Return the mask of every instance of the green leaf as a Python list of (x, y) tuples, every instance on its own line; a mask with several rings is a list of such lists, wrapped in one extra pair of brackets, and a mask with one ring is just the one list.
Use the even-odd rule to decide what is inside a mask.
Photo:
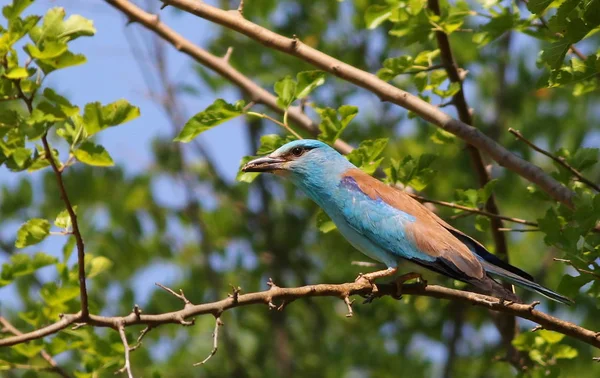
[(394, 11), (400, 7), (400, 3), (397, 1), (395, 1), (390, 4), (382, 5), (372, 5), (368, 7), (366, 11), (364, 16), (365, 24), (368, 29), (374, 29), (387, 20), (391, 17)]
[(77, 15), (70, 16), (66, 21), (64, 20), (65, 14), (64, 8), (56, 7), (51, 9), (45, 14), (42, 26), (31, 29), (30, 35), (35, 44), (39, 45), (43, 42), (48, 40), (52, 41), (61, 40), (67, 42), (83, 36), (93, 36), (96, 31), (91, 20), (85, 19), (84, 17)]
[(282, 137), (276, 134), (269, 134), (261, 136), (260, 141), (260, 145), (257, 152), (258, 155), (266, 155), (271, 153), (280, 147), (289, 142), (295, 139), (291, 136)]
[(196, 114), (187, 122), (179, 134), (173, 141), (177, 141), (187, 143), (194, 139), (197, 135), (233, 118), (237, 117), (243, 113), (244, 103), (243, 101), (239, 101), (234, 104), (230, 104), (222, 99), (217, 99), (215, 102), (203, 111)]
[(66, 52), (68, 47), (66, 42), (62, 41), (49, 41), (45, 43), (42, 50), (39, 49), (38, 46), (32, 44), (28, 44), (23, 48), (28, 54), (30, 56), (34, 59), (46, 60), (58, 57)]
[(91, 259), (88, 264), (86, 260), (86, 266), (87, 278), (92, 278), (108, 270), (113, 267), (113, 262), (107, 258), (103, 256), (96, 256)]
[(565, 336), (566, 335), (557, 332), (546, 330), (540, 330), (539, 332), (538, 330), (538, 335), (542, 337), (547, 343), (551, 344), (555, 344), (560, 342)]
[(578, 350), (568, 345), (559, 345), (554, 348), (553, 350), (553, 354), (552, 354), (555, 359), (573, 359), (577, 357), (578, 355)]
[(19, 79), (23, 79), (29, 77), (30, 75), (27, 69), (22, 67), (14, 67), (6, 72), (4, 75), (7, 78), (15, 80)]
[(541, 14), (554, 0), (530, 0), (525, 4), (527, 4), (527, 8), (533, 13), (537, 14)]
[(438, 144), (445, 144), (452, 143), (456, 141), (456, 136), (453, 134), (440, 128), (436, 128), (434, 132), (431, 136), (430, 139), (433, 143)]
[(547, 64), (552, 68), (556, 68), (560, 67), (563, 63), (566, 54), (570, 47), (570, 42), (563, 40), (558, 41), (554, 42), (547, 48), (542, 51), (541, 57), (541, 61)]
[(311, 71), (304, 71), (297, 74), (297, 84), (295, 96), (297, 99), (301, 99), (309, 95), (315, 88), (324, 84), (325, 80), (325, 72), (317, 70)]
[(245, 172), (241, 171), (241, 168), (247, 163), (252, 160), (257, 158), (257, 156), (246, 156), (241, 159), (241, 160), (236, 178), (236, 180), (240, 182), (251, 183), (256, 179), (260, 173), (258, 172)]
[(287, 109), (296, 98), (295, 97), (297, 84), (290, 76), (286, 76), (285, 78), (276, 82), (274, 86), (274, 91), (278, 96), (277, 101), (277, 105), (284, 110)]
[(327, 233), (331, 231), (336, 229), (336, 225), (334, 223), (325, 212), (321, 209), (319, 209), (316, 216), (317, 228), (323, 233)]
[(40, 290), (40, 295), (43, 301), (50, 306), (55, 306), (60, 305), (78, 297), (80, 293), (79, 287), (75, 286), (67, 286), (59, 288), (55, 282), (51, 282), (44, 285)]
[(50, 230), (50, 224), (47, 220), (38, 218), (34, 218), (29, 220), (21, 226), (17, 233), (17, 238), (15, 244), (16, 248), (23, 248), (27, 246), (36, 244), (40, 242), (46, 238), (49, 234)]
[(124, 99), (121, 99), (109, 104), (102, 106), (99, 102), (87, 103), (84, 109), (83, 121), (85, 130), (89, 137), (106, 128), (122, 124), (137, 118), (140, 114), (139, 108), (132, 105)]
[(383, 158), (378, 158), (384, 150), (388, 142), (388, 138), (381, 138), (379, 139), (365, 140), (361, 142), (359, 146), (346, 156), (349, 161), (364, 171), (369, 174), (373, 174), (377, 169), (383, 160)]
[(321, 132), (318, 136), (318, 139), (327, 143), (332, 144), (337, 140), (353, 118), (358, 114), (358, 107), (347, 105), (342, 105), (337, 110), (337, 111), (331, 108), (315, 108), (321, 118), (321, 122), (319, 128)]
[(12, 5), (8, 5), (3, 8), (2, 12), (4, 16), (7, 20), (11, 21), (19, 17), (23, 11), (33, 3), (33, 0), (13, 0)]
[[(54, 222), (55, 225), (60, 228), (64, 229), (68, 229), (70, 228), (72, 224), (71, 219), (69, 212), (65, 209), (59, 213)], [(78, 206), (73, 206), (73, 210), (76, 214), (77, 207)]]
[(93, 166), (113, 166), (114, 162), (108, 152), (103, 146), (94, 144), (94, 143), (88, 141), (84, 141), (76, 150), (73, 151), (74, 156), (81, 162)]
[(56, 70), (70, 67), (78, 65), (83, 64), (87, 61), (86, 57), (82, 54), (74, 54), (70, 51), (66, 51), (58, 57), (36, 61), (45, 74), (48, 74)]

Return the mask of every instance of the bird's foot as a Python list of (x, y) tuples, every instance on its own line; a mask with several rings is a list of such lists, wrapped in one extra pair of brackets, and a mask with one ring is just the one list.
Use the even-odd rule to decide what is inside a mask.
[(413, 279), (417, 279), (419, 284), (425, 286), (427, 285), (427, 281), (423, 279), (422, 275), (418, 273), (414, 272), (410, 272), (402, 275), (398, 277), (395, 281), (396, 289), (396, 294), (393, 298), (400, 299), (402, 296), (402, 290), (404, 283), (408, 281)]
[(354, 282), (357, 282), (363, 279), (367, 281), (371, 285), (372, 289), (372, 294), (376, 294), (379, 291), (375, 283), (375, 280), (380, 278), (389, 276), (395, 274), (399, 268), (389, 268), (387, 269), (378, 271), (366, 274), (360, 273)]

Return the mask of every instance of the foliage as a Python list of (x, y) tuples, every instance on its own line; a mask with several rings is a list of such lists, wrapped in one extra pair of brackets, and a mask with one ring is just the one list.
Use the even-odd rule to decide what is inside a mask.
[[(346, 157), (362, 170), (442, 200), (481, 209), (493, 193), (503, 214), (536, 222), (540, 232), (506, 233), (511, 263), (533, 274), (543, 284), (575, 299), (576, 305), (566, 308), (544, 301), (545, 309), (595, 331), (600, 329), (596, 312), (600, 302), (600, 235), (596, 228), (600, 212), (600, 195), (559, 164), (539, 155), (506, 132), (511, 126), (598, 183), (598, 147), (600, 51), (599, 46), (600, 0), (531, 0), (527, 3), (442, 1), (437, 15), (425, 0), (247, 1), (243, 16), (284, 36), (296, 35), (304, 43), (377, 76), (436, 105), (446, 107), (462, 86), (449, 80), (434, 33), (441, 30), (449, 36), (457, 65), (466, 71), (465, 93), (477, 127), (513, 152), (538, 165), (576, 193), (573, 208), (558, 203), (511, 171), (493, 166), (493, 180), (481, 187), (459, 138), (384, 102), (295, 58), (259, 46), (223, 28), (211, 26), (211, 52), (234, 47), (230, 63), (276, 96), (282, 116), (268, 108), (255, 109), (251, 97), (229, 101), (231, 85), (202, 67), (196, 70), (200, 85), (188, 79), (171, 87), (177, 92), (213, 103), (190, 118), (174, 135), (159, 135), (152, 146), (153, 162), (147, 170), (125, 174), (128, 162), (115, 160), (100, 142), (109, 128), (120, 127), (140, 115), (140, 109), (121, 98), (107, 104), (92, 102), (79, 108), (55, 88), (45, 86), (47, 76), (86, 62), (86, 57), (74, 51), (73, 41), (93, 45), (94, 23), (63, 8), (50, 8), (43, 17), (27, 14), (31, 0), (16, 0), (3, 7), (0, 41), (0, 175), (17, 175), (16, 184), (1, 186), (0, 221), (18, 226), (10, 235), (0, 234), (1, 257), (0, 287), (14, 288), (20, 303), (0, 306), (0, 313), (24, 333), (56, 321), (61, 314), (80, 311), (76, 245), (72, 219), (61, 198), (55, 171), (61, 171), (84, 237), (91, 313), (125, 316), (137, 301), (132, 276), (156, 275), (152, 280), (161, 282), (162, 269), (173, 268), (178, 278), (170, 287), (182, 288), (193, 304), (216, 300), (230, 292), (230, 282), (248, 292), (264, 289), (268, 276), (281, 286), (348, 281), (367, 268), (351, 265), (350, 261), (367, 259), (346, 243), (325, 214), (282, 179), (239, 171), (236, 181), (227, 181), (204, 153), (200, 162), (185, 158), (199, 135), (234, 119), (248, 124), (250, 153), (241, 163), (271, 152), (294, 138), (286, 129), (308, 136), (288, 118), (290, 107), (299, 106), (319, 124), (319, 139), (331, 144), (340, 138), (358, 147)], [(190, 368), (212, 350), (213, 318), (199, 316), (193, 328), (162, 326), (152, 330), (131, 357), (136, 376), (329, 377), (372, 376), (434, 376), (447, 367), (452, 376), (504, 377), (516, 371), (501, 359), (504, 347), (489, 313), (428, 298), (412, 297), (401, 301), (379, 300), (368, 306), (355, 305), (355, 318), (345, 319), (345, 304), (326, 299), (296, 302), (279, 312), (256, 306), (225, 313), (218, 353), (203, 367)], [(0, 350), (0, 370), (48, 365), (39, 354), (44, 349), (77, 377), (109, 376), (123, 365), (124, 347), (117, 331), (83, 327), (64, 330), (54, 336)], [(533, 333), (521, 323), (521, 332), (511, 343), (531, 360), (527, 376), (597, 376), (591, 360), (599, 351), (544, 329)], [(441, 216), (494, 251), (489, 219), (457, 209), (436, 208)], [(181, 302), (161, 291), (154, 291), (143, 305), (144, 313), (162, 313), (181, 308)], [(159, 200), (154, 188), (166, 179), (185, 189), (176, 206)], [(49, 238), (64, 245), (61, 251), (41, 250)], [(452, 287), (462, 285), (431, 274), (426, 279)], [(450, 336), (456, 326), (460, 329), (457, 345)], [(540, 299), (522, 291), (523, 300)], [(42, 180), (33, 180), (30, 174), (38, 170)], [(127, 329), (131, 346), (136, 333)], [(265, 114), (283, 126), (269, 124)]]

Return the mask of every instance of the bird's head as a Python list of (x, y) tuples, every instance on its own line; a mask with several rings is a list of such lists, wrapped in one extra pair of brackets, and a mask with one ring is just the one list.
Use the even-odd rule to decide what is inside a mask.
[(258, 158), (249, 162), (242, 167), (242, 171), (247, 172), (267, 172), (286, 176), (290, 176), (291, 180), (297, 179), (301, 180), (310, 177), (320, 176), (320, 174), (331, 174), (337, 171), (341, 172), (349, 168), (351, 165), (346, 159), (335, 150), (326, 144), (317, 140), (303, 139), (290, 142), (282, 146), (269, 155), (264, 157)]

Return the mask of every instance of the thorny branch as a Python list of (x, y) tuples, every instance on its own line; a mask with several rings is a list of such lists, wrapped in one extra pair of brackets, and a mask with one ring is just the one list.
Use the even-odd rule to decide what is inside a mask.
[(461, 138), (470, 144), (487, 153), (501, 165), (515, 172), (537, 185), (555, 199), (570, 207), (574, 206), (572, 200), (574, 192), (531, 163), (517, 156), (475, 128), (462, 121), (455, 119), (437, 107), (380, 79), (374, 75), (338, 60), (322, 52), (302, 43), (298, 38), (287, 38), (260, 26), (240, 16), (238, 12), (231, 12), (212, 6), (205, 2), (200, 2), (193, 0), (161, 0), (165, 3), (243, 34), (269, 47), (297, 57), (311, 64), (316, 67), (368, 90), (379, 97), (383, 101), (389, 101), (414, 112), (424, 119)]
[(219, 327), (223, 326), (225, 324), (221, 321), (220, 316), (216, 316), (215, 321), (215, 328), (213, 332), (213, 347), (210, 353), (203, 361), (193, 364), (193, 366), (197, 366), (205, 364), (209, 359), (215, 355), (218, 349), (218, 343)]
[[(85, 324), (97, 327), (107, 327), (118, 330), (121, 326), (125, 328), (134, 325), (145, 325), (153, 328), (165, 324), (178, 324), (189, 325), (193, 322), (185, 320), (196, 316), (209, 314), (217, 316), (233, 308), (259, 304), (267, 306), (282, 301), (289, 303), (300, 298), (317, 297), (326, 297), (343, 298), (358, 295), (376, 298), (398, 295), (396, 283), (374, 285), (365, 278), (354, 282), (339, 284), (320, 284), (289, 288), (285, 288), (272, 285), (268, 290), (228, 297), (215, 302), (194, 305), (188, 303), (182, 310), (158, 314), (131, 313), (124, 316), (109, 317), (91, 314)], [(600, 339), (595, 332), (534, 309), (535, 304), (526, 304), (503, 301), (487, 295), (447, 288), (441, 286), (417, 284), (403, 284), (402, 295), (423, 296), (454, 301), (524, 318), (536, 323), (548, 330), (552, 330), (572, 337), (598, 348), (600, 348)], [(0, 339), (0, 346), (10, 346), (49, 336), (77, 323), (83, 322), (81, 313), (63, 315), (58, 322), (37, 330), (19, 335)], [(179, 297), (175, 291), (170, 289), (169, 293)]]
[(587, 185), (598, 192), (600, 192), (600, 186), (597, 184), (586, 178), (576, 169), (568, 163), (566, 161), (563, 157), (557, 156), (539, 147), (530, 141), (521, 134), (521, 132), (512, 128), (509, 128), (509, 132), (519, 139), (525, 143), (534, 150), (550, 158), (565, 168), (575, 176), (578, 180)]
[(118, 331), (120, 335), (124, 348), (125, 358), (125, 362), (123, 367), (116, 372), (116, 373), (120, 373), (127, 372), (128, 378), (133, 378), (133, 375), (131, 370), (130, 355), (131, 348), (129, 346), (126, 335), (124, 326), (120, 325), (118, 328)]

